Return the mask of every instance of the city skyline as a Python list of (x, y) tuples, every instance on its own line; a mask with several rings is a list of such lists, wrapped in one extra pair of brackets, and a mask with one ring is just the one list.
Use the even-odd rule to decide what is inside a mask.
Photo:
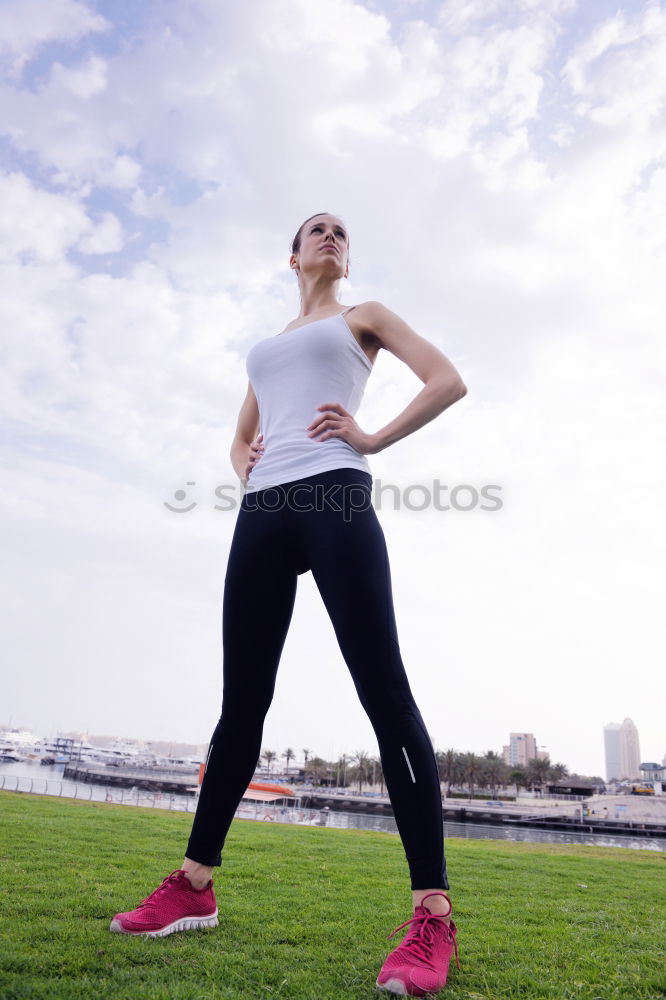
[[(472, 752), (481, 756), (490, 751), (494, 752), (510, 766), (523, 767), (533, 758), (528, 755), (534, 749), (536, 759), (548, 758), (553, 766), (559, 763), (564, 763), (570, 774), (604, 777), (605, 782), (614, 781), (618, 775), (608, 776), (608, 745), (605, 743), (604, 762), (606, 766), (595, 770), (584, 770), (554, 756), (546, 749), (537, 744), (534, 734), (511, 732), (510, 743), (502, 746), (500, 750), (490, 746), (479, 749), (468, 747), (453, 747), (434, 744), (436, 752), (453, 750), (457, 753)], [(101, 740), (100, 747), (112, 742), (125, 743), (160, 749), (156, 752), (167, 754), (166, 747), (174, 748), (180, 753), (191, 752), (200, 754), (201, 760), (205, 759), (209, 744), (205, 742), (193, 742), (153, 738), (124, 734), (98, 733), (90, 734), (86, 731), (78, 729), (48, 733), (37, 733), (29, 727), (13, 726), (0, 723), (0, 731), (15, 729), (40, 739), (52, 739), (58, 736), (69, 737), (93, 743), (95, 739)], [(303, 746), (294, 740), (284, 743), (283, 750), (290, 748), (295, 751), (295, 761), (306, 748), (310, 756), (322, 756), (329, 761), (338, 759), (343, 755), (364, 751), (378, 756), (377, 746), (354, 746), (330, 756), (319, 753), (316, 746)], [(637, 730), (631, 719), (625, 719), (623, 724), (607, 724), (604, 728), (604, 734), (615, 727), (619, 732), (624, 724), (630, 723), (636, 735), (635, 746), (639, 746)], [(639, 764), (643, 762), (639, 759), (633, 774), (624, 776), (630, 780), (640, 778)], [(279, 760), (283, 751), (271, 746), (264, 740), (262, 744), (262, 752), (267, 749), (275, 749)], [(666, 763), (666, 752), (647, 759)]]

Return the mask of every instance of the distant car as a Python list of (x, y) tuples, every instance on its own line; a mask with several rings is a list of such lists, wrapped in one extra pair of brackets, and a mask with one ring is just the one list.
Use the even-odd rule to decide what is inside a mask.
[(655, 791), (653, 785), (644, 783), (639, 783), (637, 784), (633, 784), (631, 788), (631, 794), (642, 795), (654, 795)]

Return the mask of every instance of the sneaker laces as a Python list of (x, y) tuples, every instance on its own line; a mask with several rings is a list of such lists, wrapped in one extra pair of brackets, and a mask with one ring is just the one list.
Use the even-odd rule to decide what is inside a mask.
[(411, 924), (413, 925), (400, 946), (411, 953), (416, 955), (422, 962), (431, 968), (436, 969), (432, 959), (432, 951), (437, 941), (437, 935), (444, 927), (446, 940), (453, 943), (457, 966), (460, 970), (456, 937), (449, 925), (440, 917), (427, 911), (424, 907), (424, 912), (413, 916), (398, 927), (388, 935), (388, 939), (392, 938), (397, 932)]
[(161, 894), (170, 887), (177, 879), (180, 873), (180, 870), (176, 870), (166, 877), (160, 885), (144, 899), (139, 903), (136, 909), (142, 907), (156, 899)]

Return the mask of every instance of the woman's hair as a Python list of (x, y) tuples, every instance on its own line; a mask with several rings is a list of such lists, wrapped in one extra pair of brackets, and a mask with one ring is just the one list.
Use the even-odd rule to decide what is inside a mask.
[[(300, 251), (302, 230), (306, 223), (319, 215), (328, 214), (332, 214), (323, 212), (321, 213), (316, 213), (304, 221), (299, 228), (292, 242), (291, 251), (293, 255)], [(349, 243), (347, 240), (347, 248), (348, 260), (349, 258)]]

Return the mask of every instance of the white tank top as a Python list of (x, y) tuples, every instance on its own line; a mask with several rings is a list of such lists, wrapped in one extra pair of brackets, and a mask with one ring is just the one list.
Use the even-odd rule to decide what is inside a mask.
[(372, 473), (365, 456), (339, 437), (331, 437), (322, 441), (308, 435), (307, 426), (324, 411), (316, 409), (321, 404), (339, 402), (353, 417), (357, 411), (373, 366), (354, 336), (344, 316), (353, 306), (335, 315), (311, 322), (259, 341), (249, 350), (246, 360), (247, 373), (258, 403), (264, 452), (249, 474), (246, 490), (251, 491), (289, 482), (330, 470), (350, 467)]

